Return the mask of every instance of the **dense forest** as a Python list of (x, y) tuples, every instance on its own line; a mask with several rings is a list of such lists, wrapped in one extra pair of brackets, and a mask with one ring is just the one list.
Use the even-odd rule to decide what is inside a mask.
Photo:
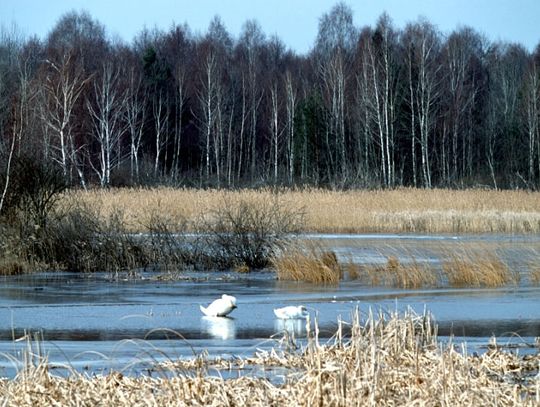
[(255, 20), (246, 21), (237, 39), (228, 32), (219, 17), (214, 17), (205, 33), (193, 33), (187, 25), (172, 25), (168, 31), (143, 29), (129, 45), (108, 35), (105, 27), (86, 12), (70, 12), (62, 16), (44, 40), (21, 35), (17, 29), (2, 29), (0, 37), (0, 164), (4, 175), (16, 170), (21, 157), (56, 168), (71, 185), (80, 187), (165, 184), (170, 185), (230, 187), (270, 185), (308, 185), (338, 188), (395, 187), (399, 186), (525, 188), (540, 188), (540, 44), (532, 54), (520, 44), (492, 42), (470, 27), (461, 27), (444, 34), (422, 17), (398, 29), (387, 14), (382, 14), (374, 26), (355, 27), (351, 8), (340, 2), (320, 17), (318, 33), (310, 52), (303, 56), (292, 51), (276, 36), (266, 36)]

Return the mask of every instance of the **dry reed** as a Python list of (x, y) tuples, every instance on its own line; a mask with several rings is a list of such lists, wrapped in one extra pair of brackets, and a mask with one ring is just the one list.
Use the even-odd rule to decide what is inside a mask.
[(529, 259), (527, 263), (527, 268), (529, 272), (529, 283), (533, 285), (540, 285), (540, 266), (539, 261), (540, 255), (540, 251), (536, 249), (530, 250), (530, 255)]
[(24, 274), (30, 268), (26, 264), (21, 261), (7, 258), (0, 258), (0, 276), (11, 276), (15, 275)]
[(540, 266), (531, 266), (530, 275), (529, 280), (530, 278), (530, 283), (534, 285), (540, 285)]
[(146, 189), (140, 188), (81, 191), (71, 191), (65, 194), (64, 203), (75, 197), (87, 203), (92, 207), (101, 209), (103, 218), (115, 210), (122, 210), (126, 215), (129, 226), (133, 231), (141, 230), (141, 226), (156, 210), (173, 218), (193, 220), (210, 212), (224, 197), (231, 203), (242, 200), (263, 205), (278, 193), (281, 199), (304, 208), (306, 216), (306, 231), (325, 233), (398, 232), (445, 233), (540, 233), (540, 192), (518, 191), (469, 190), (417, 189), (334, 191), (315, 189), (293, 190), (284, 189), (278, 191), (271, 189), (234, 191), (166, 188)]
[[(344, 267), (350, 280), (356, 279), (373, 286), (388, 286), (407, 289), (426, 287), (483, 287), (492, 288), (519, 284), (522, 276), (526, 276), (526, 281), (533, 285), (540, 284), (540, 269), (536, 264), (537, 251), (533, 250), (522, 250), (508, 254), (508, 246), (499, 244), (471, 243), (459, 243), (439, 245), (434, 244), (417, 253), (406, 246), (397, 246), (379, 249), (378, 256), (386, 262), (356, 264), (351, 261)], [(511, 265), (506, 263), (507, 258)]]
[(324, 248), (316, 243), (311, 242), (303, 245), (294, 245), (284, 249), (274, 256), (271, 260), (272, 265), (275, 269), (279, 280), (288, 280), (309, 282), (321, 284), (337, 284), (343, 275), (335, 253)]
[[(350, 326), (350, 336), (344, 334), (344, 324), (340, 323), (334, 339), (326, 344), (320, 344), (316, 329), (308, 331), (308, 344), (297, 353), (259, 352), (254, 358), (215, 362), (216, 369), (237, 368), (239, 373), (248, 365), (281, 366), (290, 369), (282, 385), (264, 378), (249, 376), (249, 369), (238, 378), (229, 379), (207, 376), (206, 369), (214, 362), (205, 360), (171, 362), (163, 369), (169, 369), (169, 376), (147, 376), (129, 377), (117, 372), (104, 376), (90, 377), (74, 373), (68, 378), (53, 376), (43, 364), (21, 373), (13, 380), (0, 379), (0, 400), (4, 405), (17, 406), (51, 405), (164, 406), (228, 406), (233, 405), (266, 406), (270, 405), (319, 406), (367, 405), (436, 406), (536, 406), (540, 401), (539, 355), (522, 356), (496, 349), (491, 350), (479, 356), (456, 351), (454, 346), (438, 343), (436, 328), (428, 314), (418, 315), (409, 311), (404, 315), (371, 313), (362, 321), (357, 311)], [(189, 374), (186, 369), (196, 369)]]
[(507, 264), (494, 252), (484, 251), (480, 249), (463, 248), (450, 254), (442, 265), (443, 272), (446, 276), (449, 284), (454, 287), (498, 287), (510, 284), (516, 284), (520, 282), (520, 277), (519, 273), (509, 268)]
[(400, 262), (397, 257), (391, 255), (387, 257), (387, 263), (383, 265), (363, 265), (351, 274), (349, 270), (349, 277), (362, 280), (367, 283), (375, 286), (380, 285), (389, 286), (407, 289), (436, 286), (439, 282), (436, 271), (433, 268), (419, 262), (412, 255), (408, 262)]

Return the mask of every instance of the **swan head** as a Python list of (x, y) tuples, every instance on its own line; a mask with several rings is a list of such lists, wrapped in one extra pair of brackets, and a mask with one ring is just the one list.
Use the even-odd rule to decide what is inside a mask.
[(226, 295), (228, 294), (223, 294), (222, 297), (223, 300), (228, 301), (233, 309), (236, 308), (237, 308), (236, 302), (236, 298), (234, 296)]

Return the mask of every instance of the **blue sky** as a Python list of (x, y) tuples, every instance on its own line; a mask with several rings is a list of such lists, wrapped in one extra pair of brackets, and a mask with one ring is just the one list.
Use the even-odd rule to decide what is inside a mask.
[[(196, 32), (204, 32), (213, 16), (219, 14), (229, 31), (235, 36), (240, 32), (243, 22), (252, 18), (257, 19), (267, 35), (277, 34), (288, 46), (300, 53), (308, 52), (316, 37), (319, 17), (337, 2), (332, 0), (150, 0), (143, 1), (135, 0), (0, 0), (0, 23), (9, 26), (13, 21), (26, 34), (36, 34), (43, 39), (65, 11), (84, 9), (106, 26), (109, 35), (117, 35), (129, 42), (144, 26), (168, 29), (173, 22), (186, 23)], [(491, 40), (504, 40), (521, 43), (531, 51), (540, 43), (540, 0), (355, 0), (344, 2), (353, 8), (356, 26), (373, 25), (382, 11), (387, 11), (397, 27), (401, 27), (421, 15), (426, 17), (445, 33), (461, 25), (472, 26)]]

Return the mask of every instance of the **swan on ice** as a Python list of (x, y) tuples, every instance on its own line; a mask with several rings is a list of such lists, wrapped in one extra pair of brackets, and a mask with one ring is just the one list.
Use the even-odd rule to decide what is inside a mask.
[(223, 294), (221, 298), (215, 300), (206, 308), (200, 305), (200, 309), (205, 316), (214, 317), (222, 317), (226, 316), (230, 313), (236, 308), (236, 298), (227, 294)]

